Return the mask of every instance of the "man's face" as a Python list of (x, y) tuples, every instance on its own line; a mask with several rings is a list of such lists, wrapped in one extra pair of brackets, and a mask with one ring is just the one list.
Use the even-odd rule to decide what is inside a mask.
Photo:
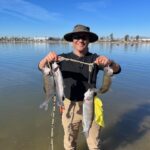
[(87, 50), (89, 42), (89, 38), (87, 34), (80, 34), (82, 33), (78, 34), (80, 33), (76, 34), (73, 36), (73, 45), (74, 49), (80, 52), (82, 52), (86, 50)]

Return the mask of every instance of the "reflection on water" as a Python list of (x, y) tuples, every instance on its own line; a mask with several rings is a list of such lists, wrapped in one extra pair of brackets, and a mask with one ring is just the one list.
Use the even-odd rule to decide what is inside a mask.
[[(37, 67), (39, 61), (43, 57), (50, 51), (55, 50), (58, 54), (64, 52), (70, 52), (73, 47), (69, 44), (0, 44), (0, 72), (1, 70), (0, 79), (0, 111), (1, 109), (0, 118), (1, 121), (0, 126), (0, 149), (9, 150), (50, 150), (50, 110), (46, 112), (38, 108), (44, 98), (42, 86), (42, 77), (40, 72)], [(122, 44), (108, 44), (103, 43), (99, 44), (90, 45), (90, 49), (94, 53), (105, 55), (121, 64), (122, 68), (121, 74), (113, 77), (113, 82), (110, 91), (101, 97), (104, 104), (106, 126), (102, 131), (102, 139), (105, 150), (149, 150), (150, 145), (149, 141), (150, 133), (150, 101), (149, 90), (150, 80), (149, 76), (150, 72), (149, 66), (150, 62), (150, 45), (143, 45), (137, 44), (133, 45), (129, 44), (124, 45)], [(63, 149), (63, 130), (61, 124), (61, 117), (57, 109), (56, 122), (54, 130), (54, 146), (55, 150)], [(84, 137), (81, 130), (79, 135), (78, 146), (79, 150), (87, 150)], [(102, 73), (99, 73), (97, 83), (98, 88), (101, 85)]]
[[(133, 148), (130, 149), (136, 149), (136, 147), (134, 148), (135, 145), (133, 144), (137, 141), (139, 141), (147, 134), (148, 134), (150, 127), (149, 125), (150, 121), (150, 103), (144, 103), (129, 111), (125, 113), (116, 121), (114, 125), (113, 125), (109, 128), (105, 130), (104, 129), (103, 137), (104, 135), (103, 139), (105, 139), (105, 143), (104, 145), (105, 149), (116, 149), (119, 147), (126, 149), (127, 145), (132, 145)], [(145, 148), (143, 149), (148, 149), (148, 145), (150, 144), (147, 144), (147, 148), (145, 144), (144, 147), (143, 147), (143, 143), (141, 147), (142, 148), (137, 148), (139, 149)], [(144, 140), (146, 140), (145, 138)]]

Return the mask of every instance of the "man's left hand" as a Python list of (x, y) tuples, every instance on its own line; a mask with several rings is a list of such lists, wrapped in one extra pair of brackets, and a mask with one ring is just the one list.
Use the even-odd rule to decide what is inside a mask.
[(94, 63), (98, 64), (96, 65), (101, 65), (106, 66), (110, 64), (111, 63), (110, 59), (109, 59), (105, 56), (101, 56), (97, 57)]

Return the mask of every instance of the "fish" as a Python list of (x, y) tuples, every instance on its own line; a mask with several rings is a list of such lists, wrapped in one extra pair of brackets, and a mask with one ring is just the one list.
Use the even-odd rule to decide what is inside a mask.
[(83, 118), (82, 122), (83, 126), (83, 131), (86, 137), (88, 137), (89, 130), (91, 126), (93, 120), (94, 114), (94, 98), (96, 90), (95, 88), (90, 88), (85, 92), (84, 96), (83, 105)]
[(49, 102), (55, 95), (55, 87), (54, 78), (52, 74), (51, 73), (52, 69), (46, 66), (45, 66), (42, 71), (43, 75), (43, 85), (44, 85), (43, 87), (45, 95), (45, 97), (44, 101), (40, 106), (41, 109), (44, 108), (46, 112), (48, 110), (48, 106)]
[(113, 70), (108, 66), (104, 68), (103, 81), (102, 85), (100, 89), (101, 90), (94, 88), (90, 88), (86, 91), (84, 95), (83, 106), (83, 118), (82, 122), (83, 126), (83, 132), (84, 132), (86, 137), (88, 137), (89, 130), (92, 124), (94, 116), (94, 96), (105, 93), (106, 92), (109, 90), (111, 83), (111, 78), (113, 74)]
[(52, 70), (55, 83), (56, 89), (57, 101), (57, 105), (61, 107), (65, 106), (64, 105), (63, 101), (65, 97), (64, 92), (64, 84), (62, 74), (58, 64), (55, 62), (53, 62), (52, 65)]
[(111, 85), (112, 81), (113, 70), (108, 66), (104, 68), (103, 78), (102, 85), (99, 91), (99, 94), (103, 94), (107, 92), (109, 89)]

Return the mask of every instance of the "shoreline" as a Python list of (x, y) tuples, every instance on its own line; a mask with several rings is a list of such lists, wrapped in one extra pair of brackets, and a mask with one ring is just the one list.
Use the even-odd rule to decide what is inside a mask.
[[(0, 44), (4, 43), (8, 44), (7, 43), (9, 44), (10, 43), (14, 44), (12, 43), (16, 44), (21, 43), (27, 44), (25, 43), (29, 43), (33, 44), (31, 43), (36, 44), (60, 44), (58, 43), (63, 44), (67, 44), (71, 42), (63, 41), (64, 40), (56, 41), (8, 41), (2, 40), (4, 41), (0, 41)], [(123, 44), (129, 44), (133, 45), (140, 44), (150, 44), (150, 41), (96, 41), (95, 44), (102, 44), (100, 43), (105, 44), (103, 43), (108, 44), (114, 44), (118, 45)]]

